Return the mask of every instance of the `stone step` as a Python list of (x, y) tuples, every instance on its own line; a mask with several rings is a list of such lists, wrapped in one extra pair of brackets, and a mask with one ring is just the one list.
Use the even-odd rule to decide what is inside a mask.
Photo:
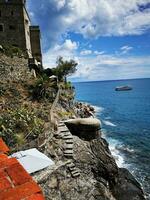
[(53, 136), (57, 139), (62, 139), (62, 136), (60, 134), (56, 134)]
[(65, 132), (58, 129), (57, 133), (55, 134), (62, 134), (63, 133), (64, 134), (69, 132), (67, 129)]
[(60, 136), (64, 137), (64, 133), (62, 132), (60, 132), (59, 135), (62, 135)]
[(71, 172), (71, 174), (75, 179), (75, 177), (79, 177), (80, 176), (80, 172), (76, 171), (75, 172)]
[(73, 150), (73, 144), (67, 144), (66, 143), (65, 148), (72, 148)]
[(67, 127), (65, 126), (63, 127), (59, 127), (58, 130), (61, 131), (69, 131)]
[(80, 173), (78, 169), (76, 168), (75, 167), (74, 171), (70, 172), (73, 174)]
[(67, 154), (73, 154), (73, 149), (71, 150), (65, 150), (64, 153)]
[(74, 138), (71, 136), (64, 136), (63, 139), (70, 140)]
[(60, 130), (61, 133), (69, 133), (70, 134), (69, 130), (67, 129), (65, 130)]
[(65, 148), (65, 151), (70, 151), (74, 149), (71, 148)]
[(63, 155), (67, 158), (73, 158), (73, 154), (65, 154)]
[(75, 167), (75, 164), (71, 162), (72, 163), (67, 164), (67, 165), (69, 168), (74, 167)]
[(66, 144), (73, 144), (73, 140), (66, 140)]
[[(59, 132), (61, 133), (55, 134), (56, 139), (57, 138), (61, 138), (62, 140), (65, 136), (64, 137), (64, 133), (63, 133)], [(64, 140), (65, 140), (65, 139), (64, 138)]]
[(64, 135), (63, 133), (63, 137), (65, 138), (68, 137), (66, 138), (70, 137), (69, 138), (72, 136), (68, 135)]
[[(64, 152), (64, 155), (73, 155), (73, 151), (71, 150), (66, 150), (68, 151)], [(70, 153), (70, 151), (71, 151), (71, 152)]]
[(67, 126), (63, 123), (59, 123), (58, 126), (59, 127), (65, 127)]
[(66, 120), (63, 120), (59, 121), (59, 123), (64, 123), (65, 121)]
[(58, 126), (58, 130), (60, 129), (64, 129), (68, 128), (64, 125), (60, 125), (62, 126)]
[(56, 134), (63, 135), (64, 138), (65, 134), (64, 136), (65, 133), (63, 132), (59, 132)]
[(73, 156), (73, 154), (71, 153), (64, 153), (65, 156)]
[(64, 136), (73, 136), (69, 133), (71, 132), (66, 132), (65, 131)]
[(62, 135), (60, 136), (64, 137), (71, 136), (69, 135), (65, 135), (65, 133), (64, 132), (60, 132), (59, 135)]
[(69, 170), (72, 172), (76, 170), (75, 166), (71, 166), (73, 167), (69, 167)]
[(79, 172), (78, 174), (74, 175), (71, 176), (74, 178), (76, 178), (80, 176)]

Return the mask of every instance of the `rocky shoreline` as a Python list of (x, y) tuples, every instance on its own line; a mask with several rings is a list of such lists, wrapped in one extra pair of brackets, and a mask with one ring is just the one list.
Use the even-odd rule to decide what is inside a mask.
[[(141, 186), (129, 172), (125, 169), (119, 169), (109, 149), (107, 141), (101, 137), (100, 123), (94, 118), (95, 114), (94, 110), (92, 106), (80, 103), (73, 104), (73, 94), (71, 94), (71, 90), (64, 89), (54, 110), (53, 116), (55, 124), (50, 123), (49, 116), (50, 110), (52, 106), (53, 98), (45, 96), (40, 99), (32, 99), (33, 89), (37, 88), (39, 81), (48, 93), (53, 88), (49, 82), (41, 82), (41, 79), (35, 78), (31, 72), (27, 69), (27, 60), (15, 57), (11, 58), (0, 54), (0, 66), (2, 74), (1, 79), (1, 99), (0, 104), (2, 112), (1, 114), (2, 124), (1, 133), (3, 138), (7, 145), (15, 151), (32, 148), (36, 148), (54, 161), (55, 165), (32, 175), (35, 180), (39, 183), (47, 200), (145, 200)], [(69, 119), (78, 120), (77, 124), (75, 123), (74, 131), (68, 128), (66, 123), (60, 121)]]
[[(53, 169), (46, 170), (34, 175), (35, 180), (39, 182), (48, 200), (58, 199), (65, 200), (113, 200), (145, 200), (143, 191), (140, 185), (126, 168), (118, 168), (118, 167), (109, 149), (107, 141), (101, 137), (101, 127), (97, 130), (97, 126), (101, 126), (101, 123), (95, 118), (93, 118), (95, 112), (92, 106), (79, 102), (75, 104), (74, 111), (79, 117), (71, 120), (67, 120), (63, 123), (58, 124), (58, 129), (51, 138), (44, 148), (44, 152), (55, 161), (55, 165)], [(97, 136), (97, 132), (98, 130), (98, 138)]]
[(96, 111), (95, 111), (94, 107), (89, 104), (88, 104), (81, 102), (75, 102), (74, 106), (74, 110), (77, 115), (82, 118), (92, 117), (96, 117), (95, 116)]

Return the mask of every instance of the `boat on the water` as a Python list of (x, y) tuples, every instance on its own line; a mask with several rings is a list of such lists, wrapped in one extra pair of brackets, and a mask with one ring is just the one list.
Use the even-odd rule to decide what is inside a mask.
[(132, 87), (130, 86), (119, 86), (114, 89), (117, 91), (125, 91), (132, 90)]

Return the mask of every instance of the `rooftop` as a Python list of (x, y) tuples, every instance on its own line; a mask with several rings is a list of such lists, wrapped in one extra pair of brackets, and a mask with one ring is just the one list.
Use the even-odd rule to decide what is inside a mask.
[(30, 200), (44, 200), (45, 198), (43, 197), (41, 189), (37, 184), (17, 160), (16, 158), (7, 158), (9, 157), (5, 154), (9, 151), (9, 149), (0, 137), (0, 200), (25, 200), (23, 199)]

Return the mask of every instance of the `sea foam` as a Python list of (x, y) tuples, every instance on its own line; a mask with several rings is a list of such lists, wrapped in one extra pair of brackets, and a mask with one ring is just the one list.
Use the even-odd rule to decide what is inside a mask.
[(103, 107), (95, 106), (96, 105), (91, 105), (94, 109), (96, 114), (101, 114), (104, 109)]
[(125, 164), (123, 154), (122, 156), (120, 152), (117, 148), (117, 147), (123, 145), (118, 141), (116, 140), (111, 138), (107, 138), (108, 144), (109, 142), (109, 147), (112, 154), (115, 159), (118, 166), (119, 167), (125, 167)]
[(102, 120), (103, 123), (108, 126), (117, 127), (115, 126), (118, 126), (113, 123), (107, 120)]

